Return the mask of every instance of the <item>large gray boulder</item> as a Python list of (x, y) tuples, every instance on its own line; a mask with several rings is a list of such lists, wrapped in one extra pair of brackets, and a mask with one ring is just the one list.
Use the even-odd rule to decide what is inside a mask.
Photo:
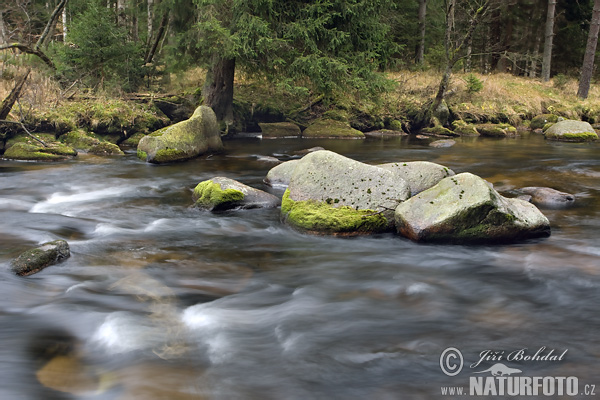
[(268, 172), (266, 178), (265, 176), (264, 182), (269, 185), (275, 187), (287, 187), (289, 184), (292, 175), (294, 171), (300, 160), (291, 160), (280, 164), (274, 167)]
[(212, 211), (222, 211), (236, 208), (240, 209), (261, 208), (274, 208), (279, 206), (281, 202), (279, 198), (273, 195), (249, 186), (229, 178), (223, 177), (214, 177), (209, 180), (201, 182), (195, 187), (192, 197), (195, 203), (195, 207)]
[(393, 209), (410, 196), (410, 188), (402, 178), (392, 171), (359, 162), (326, 150), (309, 153), (298, 162), (292, 174), (289, 186), (282, 201), (282, 220), (295, 228), (312, 233), (344, 235), (352, 235), (388, 231), (393, 228)]
[(70, 256), (70, 249), (68, 243), (63, 240), (55, 240), (57, 241), (47, 242), (36, 248), (25, 251), (12, 261), (11, 268), (14, 273), (20, 276), (26, 276), (34, 274), (49, 266), (62, 261)]
[(530, 200), (534, 205), (552, 208), (559, 208), (573, 205), (576, 197), (572, 194), (563, 192), (547, 187), (525, 187), (518, 190), (530, 196)]
[(544, 134), (546, 139), (571, 142), (581, 142), (597, 140), (598, 136), (593, 127), (587, 122), (572, 120), (564, 120), (556, 123), (546, 130)]
[(392, 171), (405, 180), (409, 185), (412, 197), (422, 191), (434, 186), (446, 177), (455, 175), (454, 171), (442, 165), (425, 161), (414, 161), (412, 162), (405, 162), (389, 163), (378, 165), (378, 167)]
[(223, 147), (215, 114), (211, 108), (206, 106), (199, 106), (189, 119), (159, 130), (141, 139), (137, 148), (137, 153), (139, 158), (151, 163), (165, 163), (185, 160), (193, 158), (210, 151), (220, 151)]
[(398, 233), (414, 241), (458, 243), (511, 242), (534, 237), (549, 236), (550, 226), (548, 219), (532, 204), (519, 199), (508, 199), (497, 193), (488, 182), (479, 177), (469, 173), (462, 173), (442, 180), (439, 184), (423, 192), (400, 204), (396, 209), (395, 216), (396, 228)]

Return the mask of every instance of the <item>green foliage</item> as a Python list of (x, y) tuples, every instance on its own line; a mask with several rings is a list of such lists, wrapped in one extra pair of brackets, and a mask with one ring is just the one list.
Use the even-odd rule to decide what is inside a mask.
[(127, 40), (127, 30), (115, 24), (113, 12), (97, 0), (90, 2), (83, 12), (74, 19), (69, 31), (68, 44), (55, 46), (56, 51), (58, 72), (62, 78), (71, 81), (78, 79), (82, 80), (88, 87), (103, 89), (120, 88), (126, 91), (133, 91), (141, 84), (143, 78), (141, 49), (134, 43)]
[(477, 93), (483, 89), (483, 83), (478, 77), (471, 73), (472, 74), (469, 74), (465, 77), (466, 89), (469, 94)]

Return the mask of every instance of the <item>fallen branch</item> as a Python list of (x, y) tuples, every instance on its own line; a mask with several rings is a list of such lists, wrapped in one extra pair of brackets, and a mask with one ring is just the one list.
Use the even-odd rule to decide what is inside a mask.
[(20, 121), (0, 120), (0, 123), (6, 123), (18, 125), (24, 130), (27, 135), (41, 144), (45, 147), (49, 147), (48, 146), (45, 142), (38, 138), (33, 135), (26, 127), (21, 121)]
[(12, 43), (4, 46), (0, 46), (0, 50), (17, 49), (25, 53), (35, 55), (39, 57), (42, 61), (52, 69), (55, 70), (56, 68), (54, 64), (47, 55), (38, 49), (32, 48), (27, 45), (19, 43)]

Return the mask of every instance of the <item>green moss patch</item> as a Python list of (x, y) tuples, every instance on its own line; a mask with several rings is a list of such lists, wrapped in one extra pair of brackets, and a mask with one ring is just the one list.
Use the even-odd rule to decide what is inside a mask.
[(537, 129), (542, 129), (549, 123), (553, 124), (557, 122), (558, 122), (558, 116), (553, 114), (544, 114), (536, 116), (532, 119), (530, 125), (529, 124), (530, 129), (534, 130)]
[(547, 134), (545, 138), (552, 140), (564, 141), (573, 142), (579, 142), (594, 141), (598, 139), (598, 135), (594, 132), (582, 132), (578, 133), (565, 133), (561, 135), (557, 135)]
[(316, 121), (304, 130), (302, 136), (306, 138), (339, 138), (362, 139), (366, 137), (361, 131), (351, 128), (349, 124), (344, 122), (328, 119), (322, 119)]
[(241, 191), (233, 189), (222, 189), (221, 185), (210, 180), (199, 183), (193, 191), (193, 198), (195, 202), (195, 206), (201, 208), (213, 211), (217, 211), (235, 207), (235, 204), (242, 201), (245, 196)]
[[(389, 231), (390, 226), (387, 219), (383, 215), (372, 210), (357, 210), (348, 206), (334, 207), (324, 202), (312, 201), (313, 200), (301, 201), (295, 201), (289, 198), (289, 188), (283, 195), (281, 210), (282, 219), (293, 227), (309, 233), (341, 235), (352, 235), (376, 233)], [(335, 204), (335, 200), (328, 202)]]
[(45, 147), (40, 144), (26, 143), (19, 142), (12, 144), (5, 152), (3, 157), (7, 159), (37, 161), (60, 161), (77, 155), (76, 151), (70, 147), (55, 142), (51, 143), (47, 143), (49, 147)]

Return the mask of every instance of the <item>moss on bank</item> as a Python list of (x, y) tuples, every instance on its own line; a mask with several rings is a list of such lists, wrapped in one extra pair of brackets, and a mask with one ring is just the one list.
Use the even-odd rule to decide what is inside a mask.
[(348, 206), (334, 207), (324, 202), (312, 201), (295, 201), (289, 198), (289, 188), (284, 194), (282, 199), (281, 212), (282, 219), (291, 226), (300, 230), (311, 233), (341, 235), (353, 235), (385, 232), (389, 230), (389, 225), (388, 221), (382, 214), (372, 210), (357, 210)]

